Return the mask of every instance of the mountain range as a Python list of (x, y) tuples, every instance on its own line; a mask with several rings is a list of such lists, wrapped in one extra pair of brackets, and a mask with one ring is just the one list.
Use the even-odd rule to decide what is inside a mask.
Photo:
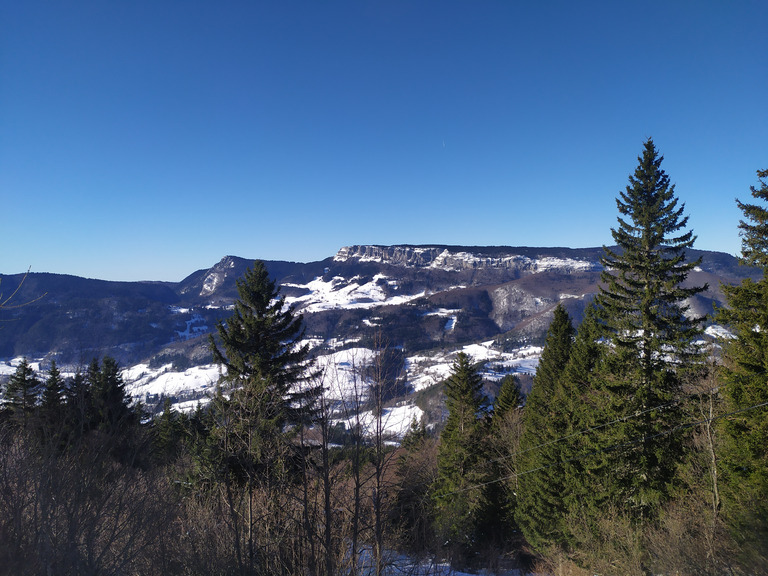
[[(375, 338), (401, 351), (405, 358), (444, 354), (474, 344), (502, 355), (542, 345), (555, 306), (562, 302), (577, 324), (585, 307), (599, 289), (603, 248), (570, 248), (358, 245), (343, 247), (332, 257), (311, 263), (264, 261), (271, 276), (281, 287), (281, 295), (304, 316), (306, 338), (316, 356), (330, 355), (345, 347), (370, 351)], [(6, 297), (18, 288), (11, 303), (0, 310), (0, 363), (23, 357), (47, 360), (55, 358), (60, 366), (81, 366), (94, 358), (109, 354), (126, 367), (146, 366), (133, 377), (137, 379), (161, 367), (178, 373), (211, 364), (206, 335), (215, 330), (216, 322), (226, 319), (237, 296), (236, 281), (255, 260), (228, 255), (211, 267), (195, 271), (180, 282), (115, 282), (44, 273), (0, 275), (0, 286)], [(709, 287), (689, 303), (692, 313), (705, 316), (724, 303), (720, 283), (735, 284), (747, 277), (758, 277), (760, 272), (740, 265), (735, 257), (721, 252), (690, 251), (689, 258), (702, 258), (701, 264), (689, 275), (687, 283)], [(424, 376), (425, 366), (419, 374), (411, 367), (411, 381)], [(523, 352), (514, 357), (525, 358), (531, 354)]]

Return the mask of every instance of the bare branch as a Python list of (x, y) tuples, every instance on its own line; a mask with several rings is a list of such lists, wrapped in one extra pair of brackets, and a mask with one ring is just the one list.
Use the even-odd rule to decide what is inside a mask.
[[(19, 304), (10, 304), (14, 297), (18, 294), (29, 274), (31, 269), (31, 266), (24, 274), (20, 282), (11, 295), (4, 299), (2, 294), (0, 291), (0, 309), (15, 309), (23, 307), (38, 301), (47, 295), (47, 292), (29, 301)], [(0, 283), (2, 280), (0, 277)]]

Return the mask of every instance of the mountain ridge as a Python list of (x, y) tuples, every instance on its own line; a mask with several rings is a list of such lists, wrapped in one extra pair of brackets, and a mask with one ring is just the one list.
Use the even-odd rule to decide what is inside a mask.
[[(272, 277), (281, 287), (286, 300), (304, 315), (307, 335), (319, 342), (369, 338), (373, 326), (386, 333), (392, 342), (414, 349), (456, 345), (486, 338), (518, 342), (542, 340), (554, 305), (562, 301), (577, 322), (584, 307), (598, 289), (602, 248), (424, 245), (353, 245), (341, 247), (334, 256), (312, 262), (264, 261)], [(57, 358), (59, 362), (87, 362), (91, 357), (108, 354), (128, 364), (172, 353), (193, 363), (203, 360), (202, 343), (218, 321), (228, 316), (228, 309), (237, 297), (236, 281), (255, 260), (228, 255), (212, 266), (195, 271), (179, 282), (117, 282), (41, 272), (24, 275), (0, 275), (3, 288), (9, 294), (24, 280), (13, 302), (33, 302), (24, 307), (3, 309), (0, 328), (0, 360), (21, 356)], [(758, 272), (738, 265), (738, 259), (725, 253), (691, 250), (690, 258), (703, 257), (702, 266), (691, 274), (688, 282), (711, 285), (692, 305), (697, 313), (710, 313), (713, 305), (724, 302), (718, 283), (735, 283)]]

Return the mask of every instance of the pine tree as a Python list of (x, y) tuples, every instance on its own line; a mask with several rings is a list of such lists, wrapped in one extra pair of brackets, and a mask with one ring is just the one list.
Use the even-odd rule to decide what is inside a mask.
[(602, 507), (608, 495), (602, 481), (611, 467), (601, 455), (603, 437), (595, 432), (600, 430), (603, 398), (600, 393), (597, 377), (606, 347), (601, 342), (602, 328), (593, 302), (586, 309), (573, 341), (569, 358), (560, 379), (554, 402), (566, 416), (559, 443), (563, 461), (560, 467), (564, 485), (562, 495), (564, 512), (567, 517), (563, 534), (564, 547), (569, 551), (574, 551), (584, 543), (583, 524), (604, 515), (605, 511)]
[(502, 379), (498, 394), (494, 402), (493, 409), (493, 419), (498, 420), (502, 419), (509, 413), (517, 409), (522, 404), (522, 397), (518, 380), (513, 374), (509, 374)]
[(481, 534), (483, 518), (487, 503), (483, 486), (489, 479), (489, 469), (485, 456), (486, 420), (488, 401), (483, 392), (483, 382), (477, 368), (466, 353), (460, 352), (453, 363), (450, 376), (445, 382), (445, 393), (448, 416), (440, 438), (438, 453), (438, 472), (433, 491), (433, 497), (437, 534), (451, 543), (451, 547), (458, 556), (454, 559), (459, 561), (476, 545)]
[(521, 412), (522, 396), (519, 382), (515, 374), (508, 374), (503, 378), (493, 405), (489, 443), (489, 454), (491, 458), (492, 476), (495, 481), (487, 487), (489, 515), (489, 524), (497, 526), (498, 540), (497, 544), (503, 545), (511, 540), (517, 528), (514, 518), (517, 500), (517, 482), (514, 457), (519, 447), (521, 431)]
[(51, 364), (43, 389), (40, 408), (40, 417), (43, 434), (47, 437), (55, 439), (61, 438), (63, 434), (63, 426), (65, 422), (64, 404), (65, 388), (65, 382), (54, 359)]
[(10, 413), (13, 420), (22, 427), (26, 428), (37, 404), (37, 399), (40, 383), (31, 364), (24, 358), (19, 364), (16, 370), (9, 380), (4, 393), (4, 398), (6, 402), (6, 408)]
[(93, 416), (95, 426), (111, 434), (119, 433), (127, 428), (130, 424), (134, 423), (133, 412), (130, 406), (130, 400), (125, 391), (125, 386), (118, 363), (114, 358), (108, 356), (103, 358), (100, 367), (98, 360), (94, 360), (89, 367), (88, 378), (91, 390), (91, 397)]
[(562, 497), (564, 488), (564, 482), (559, 464), (562, 459), (561, 447), (556, 441), (564, 433), (568, 416), (556, 402), (561, 376), (570, 357), (574, 331), (571, 319), (562, 305), (557, 305), (553, 316), (531, 390), (526, 400), (523, 417), (523, 429), (517, 467), (524, 477), (519, 479), (518, 498), (515, 517), (527, 540), (534, 548), (542, 552), (563, 543), (564, 537), (562, 525), (564, 514)]
[(706, 287), (683, 287), (688, 274), (701, 260), (686, 261), (686, 251), (692, 247), (695, 239), (691, 231), (686, 231), (688, 220), (667, 175), (661, 167), (662, 160), (651, 138), (645, 142), (643, 153), (626, 189), (617, 199), (619, 226), (611, 231), (617, 248), (605, 248), (603, 281), (597, 301), (605, 334), (611, 345), (611, 353), (606, 356), (605, 373), (601, 376), (605, 405), (603, 417), (607, 420), (638, 414), (608, 429), (603, 442), (612, 445), (631, 443), (618, 454), (619, 460), (613, 473), (615, 485), (623, 502), (639, 517), (656, 510), (668, 496), (676, 467), (682, 456), (683, 448), (680, 436), (665, 433), (679, 422), (680, 412), (672, 406), (680, 396), (685, 370), (700, 362), (700, 354), (693, 341), (701, 334), (700, 319), (688, 317), (687, 299), (703, 291)]
[(314, 404), (321, 387), (310, 385), (310, 370), (307, 345), (300, 342), (303, 337), (302, 317), (288, 307), (263, 263), (257, 260), (237, 283), (238, 295), (231, 318), (217, 325), (218, 339), (211, 337), (210, 344), (214, 360), (224, 369), (220, 382), (229, 392), (228, 399), (219, 391), (211, 406), (212, 429), (210, 439), (213, 445), (205, 454), (218, 463), (219, 478), (227, 487), (233, 482), (245, 488), (249, 505), (247, 518), (239, 518), (235, 509), (231, 508), (234, 531), (245, 533), (246, 551), (237, 549), (236, 553), (241, 569), (270, 571), (271, 563), (279, 563), (284, 541), (271, 541), (257, 554), (256, 519), (252, 506), (255, 490), (260, 489), (265, 493), (271, 508), (266, 513), (270, 521), (279, 526), (283, 513), (279, 499), (285, 496), (285, 486), (292, 481), (293, 472), (299, 473), (300, 467), (291, 468), (291, 456), (297, 456), (296, 444), (289, 440), (296, 427), (310, 424), (314, 416)]
[(63, 406), (65, 390), (65, 383), (54, 359), (51, 364), (42, 394), (41, 407), (46, 413), (53, 414), (60, 412)]
[[(728, 326), (736, 338), (725, 342), (723, 378), (725, 385), (720, 388), (726, 404), (726, 411), (737, 413), (722, 422), (725, 441), (721, 451), (723, 476), (726, 487), (727, 506), (725, 511), (734, 527), (737, 538), (747, 546), (754, 559), (762, 558), (762, 562), (768, 562), (768, 432), (768, 312), (768, 210), (764, 205), (744, 203), (736, 200), (745, 217), (739, 224), (742, 241), (742, 263), (762, 268), (763, 276), (757, 281), (747, 279), (739, 285), (721, 287), (727, 298), (728, 308), (718, 309), (717, 320)], [(763, 203), (768, 202), (768, 169), (756, 173), (762, 186), (750, 188), (753, 198)]]
[(309, 379), (307, 360), (309, 346), (300, 344), (303, 337), (302, 316), (295, 314), (292, 308), (286, 308), (284, 299), (274, 281), (270, 279), (263, 262), (257, 261), (252, 269), (247, 270), (243, 278), (237, 280), (238, 297), (232, 316), (225, 322), (219, 322), (217, 327), (220, 344), (211, 336), (210, 343), (214, 361), (225, 369), (221, 379), (225, 387), (232, 389), (236, 395), (252, 396), (261, 404), (260, 417), (265, 419), (265, 425), (275, 430), (282, 430), (285, 424), (294, 424), (306, 418), (308, 408), (318, 392), (317, 388), (306, 385)]

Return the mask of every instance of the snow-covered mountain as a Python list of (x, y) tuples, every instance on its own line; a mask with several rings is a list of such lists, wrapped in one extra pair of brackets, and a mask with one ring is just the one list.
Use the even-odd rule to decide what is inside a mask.
[[(336, 378), (345, 374), (343, 356), (354, 350), (361, 360), (371, 354), (374, 335), (401, 354), (401, 387), (416, 393), (445, 376), (455, 351), (465, 348), (478, 361), (484, 360), (490, 381), (510, 370), (523, 374), (535, 368), (537, 346), (541, 345), (555, 305), (563, 303), (576, 321), (598, 288), (602, 248), (571, 249), (567, 248), (432, 246), (356, 246), (343, 247), (334, 256), (312, 263), (265, 261), (287, 302), (304, 316), (307, 338), (319, 363), (332, 367)], [(254, 261), (229, 255), (211, 267), (193, 273), (179, 283), (111, 282), (48, 274), (30, 274), (17, 295), (20, 301), (39, 299), (22, 308), (1, 310), (4, 321), (0, 330), (0, 379), (8, 361), (21, 356), (46, 360), (56, 358), (60, 366), (77, 367), (98, 356), (112, 355), (124, 366), (132, 394), (144, 401), (170, 395), (183, 407), (193, 406), (216, 382), (219, 373), (211, 366), (207, 340), (217, 322), (226, 318), (237, 295), (235, 282)], [(716, 252), (693, 252), (692, 257), (703, 256), (702, 266), (690, 275), (689, 282), (710, 287), (690, 304), (699, 315), (711, 312), (713, 303), (722, 303), (721, 282), (734, 283), (757, 272), (738, 265), (734, 257)], [(10, 293), (18, 286), (21, 276), (0, 276), (2, 287)]]

